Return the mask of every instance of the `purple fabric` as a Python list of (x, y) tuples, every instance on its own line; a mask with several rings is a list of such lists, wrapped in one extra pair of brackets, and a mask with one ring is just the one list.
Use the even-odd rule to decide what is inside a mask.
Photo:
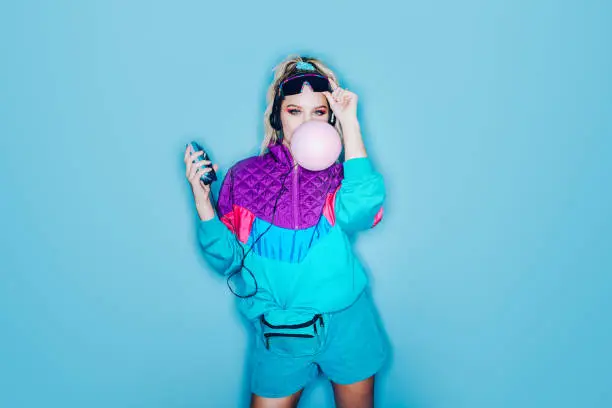
[[(334, 193), (343, 178), (343, 167), (341, 163), (337, 163), (322, 171), (310, 171), (299, 166), (293, 167), (293, 159), (287, 147), (282, 144), (270, 145), (268, 152), (262, 156), (254, 156), (240, 161), (229, 170), (220, 189), (218, 204), (220, 215), (228, 214), (235, 204), (247, 209), (257, 217), (282, 228), (297, 229), (309, 228), (319, 221), (328, 193)], [(273, 210), (277, 198), (278, 202), (273, 220)], [(281, 193), (281, 186), (285, 175), (284, 188)]]

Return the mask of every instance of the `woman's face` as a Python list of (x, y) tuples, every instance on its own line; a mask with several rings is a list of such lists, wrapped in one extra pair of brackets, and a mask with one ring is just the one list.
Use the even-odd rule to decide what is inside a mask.
[(281, 105), (281, 120), (283, 132), (283, 138), (285, 143), (289, 143), (295, 129), (303, 123), (312, 120), (318, 120), (327, 122), (329, 118), (329, 111), (327, 99), (323, 93), (313, 91), (309, 84), (306, 84), (301, 93), (293, 95), (286, 96)]

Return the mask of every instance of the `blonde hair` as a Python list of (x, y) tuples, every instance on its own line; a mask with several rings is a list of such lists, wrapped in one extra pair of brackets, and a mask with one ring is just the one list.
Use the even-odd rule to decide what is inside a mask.
[[(265, 153), (270, 143), (277, 143), (281, 131), (274, 130), (270, 123), (270, 115), (272, 111), (276, 93), (281, 82), (283, 81), (296, 71), (295, 65), (301, 61), (310, 63), (315, 66), (318, 72), (331, 79), (337, 84), (339, 84), (334, 72), (321, 61), (319, 59), (297, 55), (290, 55), (274, 68), (274, 79), (268, 89), (266, 97), (267, 106), (264, 115), (264, 138), (261, 147), (260, 155)], [(335, 126), (341, 136), (342, 134), (337, 120)]]

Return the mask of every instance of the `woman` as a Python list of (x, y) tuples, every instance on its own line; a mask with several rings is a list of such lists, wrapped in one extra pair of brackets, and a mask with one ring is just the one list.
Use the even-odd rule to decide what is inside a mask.
[[(230, 288), (237, 297), (239, 310), (252, 322), (256, 336), (251, 377), (252, 407), (295, 407), (304, 387), (321, 372), (331, 380), (337, 407), (373, 407), (374, 377), (387, 356), (387, 345), (376, 318), (373, 303), (367, 291), (367, 278), (361, 265), (354, 255), (347, 235), (373, 227), (381, 220), (385, 191), (382, 177), (374, 171), (365, 150), (357, 117), (357, 95), (339, 87), (334, 73), (318, 59), (291, 56), (275, 68), (275, 75), (267, 96), (268, 105), (264, 118), (266, 133), (260, 155), (241, 160), (229, 170), (220, 188), (216, 214), (210, 198), (210, 187), (200, 182), (200, 175), (211, 170), (209, 161), (193, 162), (202, 152), (185, 151), (186, 175), (192, 187), (200, 220), (198, 235), (205, 257), (214, 269), (227, 276)], [(310, 120), (325, 121), (335, 126), (342, 136), (345, 160), (321, 171), (310, 171), (295, 164), (290, 149), (293, 132), (299, 125)]]

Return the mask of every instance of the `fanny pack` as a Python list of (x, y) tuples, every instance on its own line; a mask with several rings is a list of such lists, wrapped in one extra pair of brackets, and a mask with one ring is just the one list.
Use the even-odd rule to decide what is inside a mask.
[(277, 314), (275, 316), (269, 315), (262, 315), (260, 319), (261, 325), (261, 332), (265, 347), (270, 351), (282, 356), (292, 357), (311, 356), (318, 353), (323, 343), (325, 336), (326, 328), (324, 315), (320, 314), (301, 315), (299, 318), (293, 317), (292, 321), (299, 321), (296, 323), (288, 324), (280, 322), (287, 321)]

